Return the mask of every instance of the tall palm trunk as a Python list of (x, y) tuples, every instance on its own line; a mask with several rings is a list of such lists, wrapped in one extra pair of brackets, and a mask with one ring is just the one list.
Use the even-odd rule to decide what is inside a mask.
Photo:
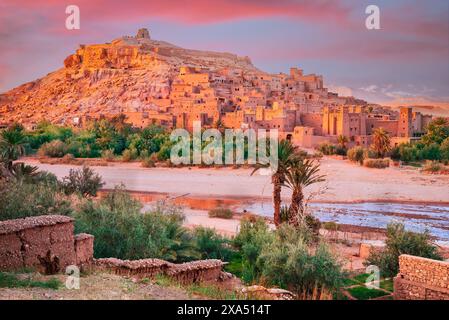
[(275, 226), (279, 226), (281, 222), (280, 219), (281, 199), (281, 193), (282, 183), (281, 178), (278, 174), (274, 174), (272, 177), (273, 189), (273, 193), (274, 213), (274, 222)]
[(291, 206), (289, 212), (289, 224), (293, 225), (294, 226), (298, 226), (300, 221), (300, 215), (301, 217), (304, 211), (304, 204), (303, 206), (304, 196), (302, 190), (302, 188), (296, 188), (293, 190), (292, 197), (292, 201)]

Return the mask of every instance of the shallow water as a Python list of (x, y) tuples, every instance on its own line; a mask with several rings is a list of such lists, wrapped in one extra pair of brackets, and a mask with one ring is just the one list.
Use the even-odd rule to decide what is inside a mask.
[[(404, 224), (407, 230), (418, 232), (428, 231), (442, 242), (449, 242), (449, 206), (435, 205), (425, 205), (390, 203), (368, 203), (346, 203), (342, 204), (328, 203), (313, 203), (309, 204), (309, 208), (313, 214), (323, 222), (327, 222), (331, 221), (342, 224), (381, 228), (385, 228), (391, 222), (400, 222)], [(264, 216), (271, 216), (273, 211), (271, 203), (263, 202), (265, 203), (254, 203), (249, 205), (238, 207), (239, 211), (247, 210), (249, 212)]]

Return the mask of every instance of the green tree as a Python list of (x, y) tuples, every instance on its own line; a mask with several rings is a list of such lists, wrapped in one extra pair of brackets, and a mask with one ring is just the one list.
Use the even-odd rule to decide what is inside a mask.
[(426, 133), (422, 138), (423, 143), (427, 145), (430, 145), (434, 143), (439, 144), (441, 144), (445, 139), (449, 137), (449, 124), (447, 120), (443, 118), (436, 118), (436, 119), (430, 122), (426, 129)]
[[(280, 225), (281, 221), (280, 217), (281, 205), (281, 193), (282, 187), (285, 182), (286, 175), (289, 169), (298, 162), (299, 157), (298, 149), (288, 140), (280, 140), (278, 147), (278, 164), (276, 172), (272, 173), (273, 194), (274, 216), (274, 222), (276, 226)], [(255, 169), (252, 174), (254, 174), (257, 170), (267, 166), (258, 165)]]
[(23, 127), (15, 125), (7, 129), (2, 131), (0, 135), (0, 156), (1, 160), (4, 164), (7, 170), (11, 171), (13, 165), (13, 161), (17, 160), (20, 157), (25, 154), (25, 136), (23, 132)]
[(293, 165), (289, 167), (285, 174), (285, 180), (282, 184), (292, 190), (292, 194), (289, 217), (289, 223), (295, 226), (299, 226), (299, 223), (304, 220), (305, 216), (304, 203), (304, 196), (303, 189), (313, 184), (324, 181), (325, 176), (319, 174), (319, 163), (317, 163), (313, 160), (308, 159), (295, 161)]
[(376, 152), (378, 157), (380, 158), (384, 158), (386, 153), (388, 153), (391, 149), (391, 145), (390, 138), (387, 132), (382, 128), (378, 128), (374, 130), (373, 135), (373, 142), (371, 146), (372, 149)]

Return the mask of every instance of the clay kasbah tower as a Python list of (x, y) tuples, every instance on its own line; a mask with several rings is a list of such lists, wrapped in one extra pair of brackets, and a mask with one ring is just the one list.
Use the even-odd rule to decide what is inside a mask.
[(48, 0), (24, 1), (1, 0), (0, 7), (0, 299), (0, 310), (39, 299), (33, 307), (44, 307), (44, 300), (52, 300), (52, 314), (69, 310), (59, 300), (72, 300), (74, 312), (85, 308), (85, 301), (117, 300), (100, 312), (129, 315), (120, 300), (141, 300), (135, 305), (175, 319), (236, 318), (280, 319), (308, 307), (315, 314), (325, 311), (359, 317), (370, 309), (374, 313), (407, 300), (407, 305), (392, 307), (403, 315), (433, 300), (449, 300), (449, 39), (449, 3), (443, 0), (377, 1), (373, 5), (357, 1), (253, 1), (195, 0), (182, 4), (177, 1), (74, 1), (72, 5)]

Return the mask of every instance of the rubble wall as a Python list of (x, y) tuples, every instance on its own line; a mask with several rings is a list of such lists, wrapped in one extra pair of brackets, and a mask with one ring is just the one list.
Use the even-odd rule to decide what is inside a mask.
[(406, 255), (399, 256), (399, 273), (394, 280), (394, 298), (400, 300), (449, 300), (449, 262), (441, 261)]
[(134, 276), (140, 278), (152, 278), (157, 275), (165, 275), (183, 284), (187, 284), (205, 281), (210, 281), (217, 280), (221, 273), (224, 263), (220, 260), (210, 259), (212, 260), (203, 260), (177, 264), (158, 259), (147, 259), (130, 261), (111, 258), (106, 258), (104, 259), (96, 259), (93, 264), (95, 269), (101, 271), (108, 271), (119, 275), (128, 276)]

